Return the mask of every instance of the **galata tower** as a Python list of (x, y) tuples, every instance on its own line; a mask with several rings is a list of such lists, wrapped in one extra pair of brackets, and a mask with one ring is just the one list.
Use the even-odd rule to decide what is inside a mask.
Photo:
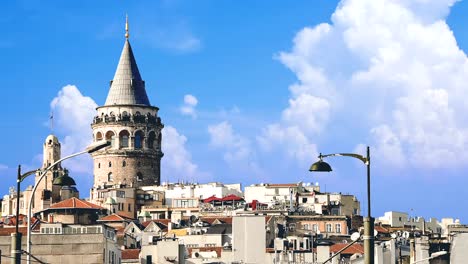
[(160, 168), (162, 155), (161, 144), (162, 138), (161, 131), (164, 126), (158, 116), (159, 108), (150, 104), (145, 88), (145, 83), (140, 74), (129, 40), (128, 20), (126, 26), (125, 42), (114, 77), (110, 83), (110, 87), (105, 104), (96, 108), (97, 114), (92, 122), (93, 138), (94, 142), (108, 140), (112, 142), (111, 147), (105, 150), (92, 153), (94, 164), (94, 189), (106, 189), (116, 185), (136, 187), (156, 185), (160, 185)]

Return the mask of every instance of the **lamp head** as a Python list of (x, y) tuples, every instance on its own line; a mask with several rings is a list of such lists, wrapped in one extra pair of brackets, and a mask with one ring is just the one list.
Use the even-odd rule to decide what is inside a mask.
[(309, 171), (322, 172), (328, 172), (332, 171), (332, 169), (330, 165), (322, 160), (322, 154), (320, 154), (319, 157), (319, 161), (316, 162), (312, 164), (309, 170)]
[(90, 145), (86, 148), (86, 151), (90, 154), (97, 151), (107, 147), (111, 146), (111, 141), (98, 141), (100, 142), (96, 142)]

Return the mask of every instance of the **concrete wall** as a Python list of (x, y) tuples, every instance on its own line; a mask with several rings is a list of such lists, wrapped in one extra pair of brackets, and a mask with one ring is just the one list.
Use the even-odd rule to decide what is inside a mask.
[[(114, 241), (107, 239), (101, 234), (91, 234), (55, 235), (33, 234), (32, 239), (32, 254), (41, 260), (47, 263), (81, 263), (85, 264), (90, 263), (109, 263), (108, 261), (109, 251), (114, 252), (115, 262), (113, 263), (118, 263), (118, 260), (121, 259), (121, 254), (118, 246)], [(0, 236), (0, 249), (4, 255), (9, 255), (10, 249), (10, 236)], [(22, 250), (26, 250), (26, 245), (27, 237), (23, 236)], [(2, 259), (2, 263), (9, 263), (8, 260)], [(25, 260), (27, 255), (22, 255)]]
[(266, 234), (265, 227), (265, 216), (237, 216), (233, 218), (233, 243), (234, 261), (242, 261), (245, 263), (256, 263), (260, 264), (264, 263), (265, 257), (265, 250), (266, 246), (265, 241)]
[[(169, 240), (158, 241), (157, 245), (152, 245), (142, 246), (140, 256), (141, 256), (140, 263), (147, 264), (148, 256), (151, 256), (151, 264), (168, 264), (172, 263), (183, 264), (185, 263), (185, 251), (183, 246), (179, 246), (179, 241), (177, 240), (167, 239)], [(175, 261), (169, 261), (174, 258), (175, 258)]]

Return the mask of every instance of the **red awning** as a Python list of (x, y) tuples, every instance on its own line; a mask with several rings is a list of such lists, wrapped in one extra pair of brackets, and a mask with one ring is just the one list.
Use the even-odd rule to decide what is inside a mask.
[(222, 201), (241, 201), (245, 200), (241, 197), (237, 196), (233, 194), (229, 195), (225, 197), (222, 198)]
[(213, 195), (213, 196), (207, 198), (202, 201), (205, 203), (210, 203), (216, 201), (217, 201), (221, 202), (222, 200), (222, 199), (217, 197)]

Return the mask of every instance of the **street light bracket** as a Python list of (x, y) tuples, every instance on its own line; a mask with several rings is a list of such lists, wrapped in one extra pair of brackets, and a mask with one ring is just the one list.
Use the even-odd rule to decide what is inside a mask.
[(320, 153), (321, 154), (317, 157), (321, 160), (324, 158), (329, 157), (339, 156), (343, 156), (352, 157), (361, 160), (364, 164), (369, 165), (370, 159), (367, 158), (361, 155), (352, 153), (339, 153), (327, 154), (323, 155)]

